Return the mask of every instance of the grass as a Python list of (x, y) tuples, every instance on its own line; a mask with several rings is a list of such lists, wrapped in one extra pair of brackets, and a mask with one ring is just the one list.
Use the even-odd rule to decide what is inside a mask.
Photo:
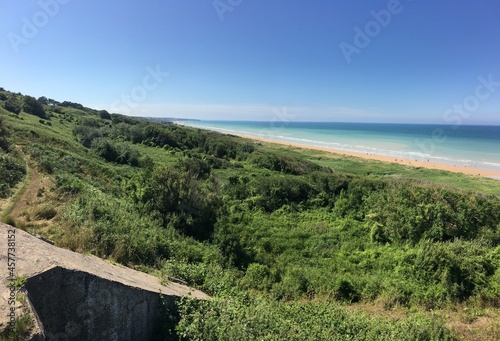
[(0, 341), (21, 341), (26, 340), (27, 335), (28, 336), (30, 331), (33, 327), (33, 320), (32, 316), (28, 313), (24, 313), (24, 314), (16, 318), (15, 324), (13, 329), (8, 328), (4, 330), (4, 331), (0, 333)]
[(9, 282), (9, 286), (12, 287), (17, 288), (15, 289), (20, 290), (23, 288), (27, 281), (27, 277), (26, 276), (22, 276), (14, 279)]

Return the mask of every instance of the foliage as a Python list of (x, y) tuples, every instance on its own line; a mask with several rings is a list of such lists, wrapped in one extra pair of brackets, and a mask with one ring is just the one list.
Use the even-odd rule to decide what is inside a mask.
[(138, 190), (135, 195), (138, 201), (144, 205), (146, 211), (154, 214), (162, 221), (164, 226), (171, 226), (181, 231), (185, 234), (196, 238), (202, 240), (208, 239), (212, 233), (214, 224), (216, 220), (217, 208), (220, 204), (216, 193), (212, 192), (202, 187), (194, 175), (188, 172), (184, 173), (172, 168), (162, 166), (155, 168), (153, 172), (142, 178), (140, 183), (135, 186)]
[(61, 102), (63, 103), (57, 104), (63, 107), (67, 107), (77, 109), (83, 110), (84, 109), (83, 105), (69, 101), (65, 101)]
[(22, 110), (22, 106), (21, 102), (15, 95), (11, 94), (7, 96), (7, 98), (4, 103), (4, 107), (6, 110), (15, 114), (19, 114)]
[[(274, 171), (281, 172), (287, 174), (299, 175), (308, 174), (314, 171), (319, 171), (323, 169), (320, 166), (312, 162), (304, 160), (301, 160), (296, 157), (281, 157), (277, 155), (268, 153), (256, 153), (249, 161), (261, 167)], [(328, 169), (324, 169), (324, 170), (328, 171)]]
[(97, 138), (91, 141), (91, 148), (98, 156), (102, 157), (106, 160), (111, 162), (115, 162), (119, 164), (127, 164), (131, 166), (139, 166), (139, 161), (140, 155), (138, 151), (131, 148), (128, 144), (121, 142), (114, 142), (108, 139), (104, 138)]
[(26, 340), (29, 336), (29, 332), (33, 326), (33, 322), (32, 317), (29, 313), (25, 313), (20, 316), (16, 318), (14, 328), (7, 328), (2, 332), (0, 332), (0, 341), (17, 341)]
[(29, 96), (25, 96), (24, 98), (23, 105), (23, 109), (26, 113), (31, 114), (43, 119), (47, 119), (48, 117), (41, 103), (36, 100), (36, 98)]
[(84, 161), (79, 157), (77, 157), (61, 149), (41, 144), (32, 144), (27, 149), (28, 153), (37, 161), (38, 167), (43, 172), (50, 174), (56, 174), (64, 172), (75, 173), (80, 172)]
[(15, 290), (20, 290), (23, 288), (27, 281), (27, 277), (25, 276), (20, 276), (22, 277), (17, 277), (9, 282), (9, 287), (13, 287), (17, 289)]
[(106, 120), (111, 120), (112, 118), (110, 114), (110, 113), (105, 110), (100, 110), (99, 113), (100, 118)]
[(37, 99), (37, 102), (42, 105), (49, 105), (49, 99), (46, 98), (48, 97), (42, 96)]
[(0, 155), (0, 198), (4, 198), (9, 196), (12, 188), (23, 179), (26, 174), (26, 168), (24, 164), (10, 155)]
[(0, 149), (1, 149), (5, 152), (9, 152), (10, 150), (10, 144), (7, 138), (9, 135), (9, 133), (6, 126), (5, 126), (3, 117), (0, 116)]
[(372, 221), (379, 227), (378, 235), (383, 235), (390, 240), (396, 242), (409, 240), (415, 242), (423, 238), (438, 241), (452, 240), (456, 238), (462, 238), (471, 239), (476, 237), (484, 230), (496, 231), (496, 225), (500, 219), (500, 206), (498, 201), (479, 196), (454, 192), (442, 188), (410, 185), (412, 184), (392, 182), (385, 190), (371, 194), (367, 199)]
[(457, 339), (445, 327), (443, 322), (416, 314), (411, 316), (408, 320), (392, 322), (379, 318), (371, 318), (362, 314), (349, 312), (331, 302), (314, 302), (306, 303), (296, 302), (286, 303), (269, 301), (262, 299), (252, 299), (236, 297), (200, 301), (189, 299), (183, 299), (178, 303), (181, 319), (177, 327), (177, 332), (181, 340), (453, 340)]
[(102, 132), (97, 128), (90, 123), (86, 124), (82, 124), (77, 126), (73, 129), (73, 133), (77, 138), (82, 145), (88, 148), (90, 148), (93, 141), (98, 138), (102, 136)]

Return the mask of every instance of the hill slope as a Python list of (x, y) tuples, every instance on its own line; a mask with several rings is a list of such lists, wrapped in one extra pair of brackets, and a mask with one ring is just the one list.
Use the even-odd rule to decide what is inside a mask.
[[(498, 337), (500, 294), (500, 181), (489, 179), (342, 157), (332, 158), (317, 151), (298, 150), (170, 124), (162, 124), (89, 109), (72, 102), (40, 101), (45, 114), (44, 118), (22, 111), (17, 114), (3, 109), (7, 100), (0, 100), (2, 141), (1, 164), (3, 197), (8, 201), (2, 218), (22, 229), (40, 234), (71, 250), (89, 253), (150, 272), (161, 278), (176, 277), (212, 295), (213, 299), (207, 302), (185, 300), (179, 303), (176, 336), (182, 339), (258, 338), (319, 339), (399, 339), (403, 335), (409, 339), (439, 339), (459, 337), (485, 339)], [(14, 96), (22, 103), (23, 96), (5, 92), (5, 97)]]

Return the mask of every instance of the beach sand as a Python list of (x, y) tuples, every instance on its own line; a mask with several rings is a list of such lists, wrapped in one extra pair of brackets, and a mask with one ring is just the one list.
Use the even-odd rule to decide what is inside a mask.
[(479, 169), (474, 167), (467, 167), (436, 163), (429, 161), (398, 159), (393, 157), (383, 156), (372, 154), (366, 154), (332, 149), (291, 143), (272, 140), (250, 136), (235, 134), (234, 135), (260, 142), (282, 145), (299, 149), (323, 151), (329, 153), (356, 157), (364, 159), (375, 160), (386, 162), (396, 163), (407, 166), (418, 167), (441, 170), (478, 176), (488, 177), (500, 180), (500, 171), (496, 171), (483, 169)]

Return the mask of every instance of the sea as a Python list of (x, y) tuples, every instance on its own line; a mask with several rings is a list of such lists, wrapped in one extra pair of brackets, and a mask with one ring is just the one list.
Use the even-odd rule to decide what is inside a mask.
[(175, 122), (184, 125), (236, 135), (242, 135), (276, 141), (344, 151), (392, 157), (407, 160), (428, 161), (434, 163), (476, 168), (485, 170), (500, 171), (500, 126), (450, 125), (406, 124), (362, 123), (306, 122), (300, 122), (274, 121), (270, 122), (256, 121), (206, 121), (202, 120)]

